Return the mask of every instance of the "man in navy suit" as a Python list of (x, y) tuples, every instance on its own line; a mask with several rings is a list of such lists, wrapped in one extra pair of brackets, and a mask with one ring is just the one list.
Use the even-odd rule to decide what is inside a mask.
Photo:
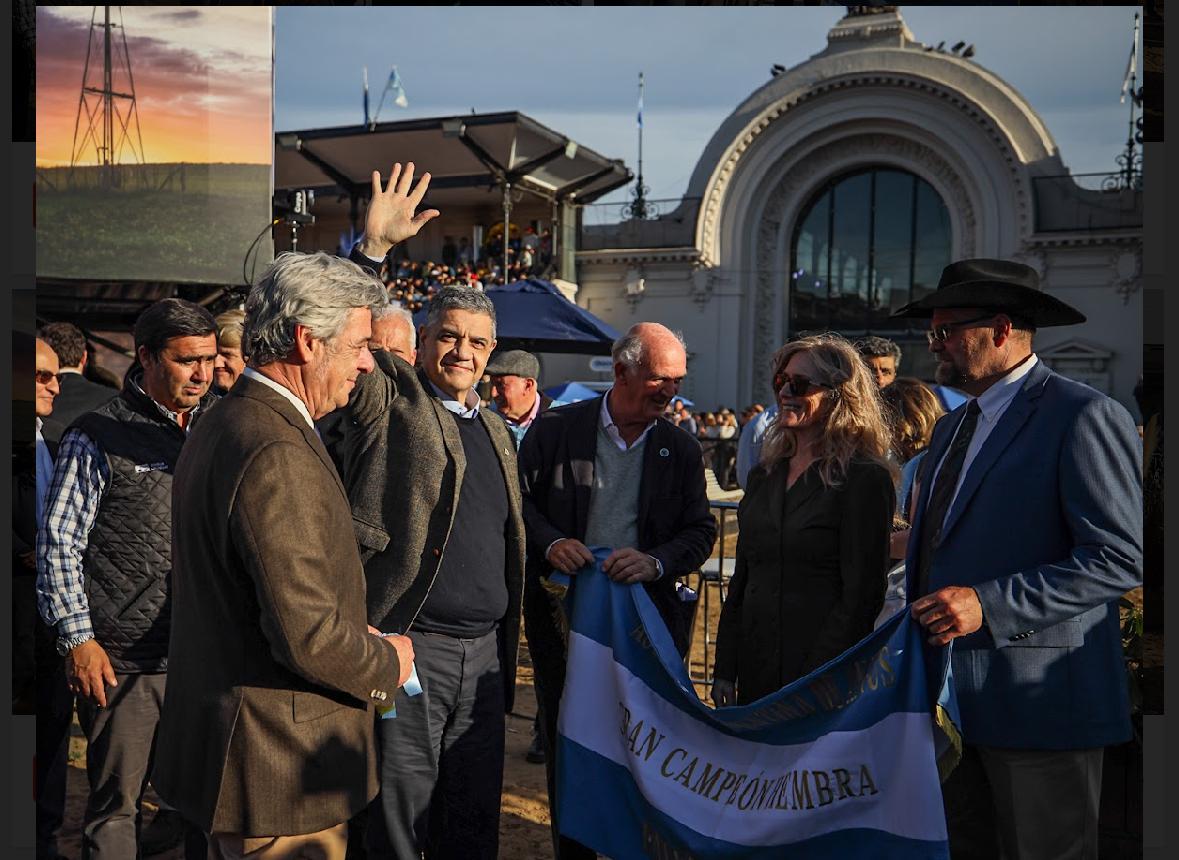
[(968, 393), (971, 399), (938, 422), (926, 457), (906, 563), (912, 612), (937, 647), (953, 641), (952, 668), (961, 714), (964, 758), (942, 788), (953, 858), (1096, 858), (1103, 747), (1131, 738), (1127, 684), (1120, 639), (1117, 598), (1142, 582), (1141, 446), (1132, 418), (1121, 405), (1093, 389), (1056, 374), (1036, 358), (1031, 345), (1036, 328), (1084, 322), (1084, 315), (1040, 290), (1036, 272), (1025, 265), (1001, 260), (967, 260), (948, 265), (935, 292), (899, 310), (897, 316), (931, 317), (930, 350), (938, 359), (937, 381)]

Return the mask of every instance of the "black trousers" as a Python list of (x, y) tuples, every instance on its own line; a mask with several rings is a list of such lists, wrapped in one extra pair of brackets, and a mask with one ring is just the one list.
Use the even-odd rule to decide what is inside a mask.
[(36, 848), (38, 857), (52, 857), (58, 854), (57, 840), (64, 820), (69, 740), (74, 708), (74, 697), (68, 688), (63, 658), (56, 652), (56, 632), (38, 618), (36, 633), (36, 731), (35, 758)]
[(965, 745), (961, 762), (942, 787), (952, 860), (1098, 860), (1098, 822), (1104, 749), (1056, 750), (1005, 749)]
[(396, 718), (377, 720), (381, 791), (369, 807), (366, 840), (370, 860), (425, 857), (431, 860), (490, 860), (497, 858), (505, 740), (505, 700), (498, 631), (472, 640), (410, 631), (422, 693), (412, 698), (399, 689), (395, 695)]

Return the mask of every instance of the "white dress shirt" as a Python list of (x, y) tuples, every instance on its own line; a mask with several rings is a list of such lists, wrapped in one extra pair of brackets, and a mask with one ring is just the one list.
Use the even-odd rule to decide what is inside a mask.
[(600, 410), (600, 422), (607, 435), (620, 450), (626, 451), (630, 447), (641, 442), (656, 424), (658, 419), (651, 421), (636, 440), (630, 446), (624, 441), (609, 411), (608, 404), (608, 399), (611, 387), (602, 398), (602, 402)]
[[(956, 498), (974, 460), (989, 436), (1020, 390), (1026, 377), (1039, 361), (1034, 352), (1030, 357), (992, 385), (977, 398), (980, 414), (953, 493), (946, 511), (943, 527), (953, 509)], [(936, 478), (952, 445), (952, 439), (933, 475), (931, 487), (936, 485)]]
[(242, 372), (245, 376), (267, 386), (287, 399), (298, 411), (312, 429), (316, 430), (314, 422), (305, 403), (286, 387), (260, 373), (252, 368), (248, 367)]
[(460, 403), (452, 396), (446, 393), (431, 381), (427, 379), (434, 394), (444, 408), (461, 418), (472, 419), (478, 415), (481, 401), (475, 389), (469, 390), (465, 403)]

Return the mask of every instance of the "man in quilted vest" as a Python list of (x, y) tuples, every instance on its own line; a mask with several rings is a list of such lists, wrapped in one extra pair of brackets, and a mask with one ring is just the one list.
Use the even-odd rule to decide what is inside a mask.
[(37, 606), (46, 623), (55, 628), (71, 691), (78, 696), (79, 720), (88, 740), (87, 769), (90, 791), (84, 820), (83, 857), (136, 857), (141, 796), (150, 771), (153, 745), (165, 690), (170, 628), (171, 508), (173, 470), (189, 430), (215, 399), (209, 392), (217, 346), (214, 319), (205, 309), (181, 299), (166, 299), (149, 306), (135, 322), (134, 339), (138, 362), (128, 373), (118, 397), (75, 420), (62, 437), (38, 537)]

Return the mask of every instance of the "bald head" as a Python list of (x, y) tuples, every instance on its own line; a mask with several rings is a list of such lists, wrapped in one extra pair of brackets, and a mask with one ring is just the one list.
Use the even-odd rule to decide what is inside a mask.
[(618, 371), (617, 365), (622, 364), (629, 372), (634, 372), (644, 364), (649, 362), (652, 356), (658, 355), (662, 358), (673, 359), (677, 356), (686, 363), (686, 350), (681, 337), (662, 324), (647, 322), (642, 322), (634, 325), (613, 345), (612, 356), (616, 369), (616, 376)]
[(372, 337), (370, 341), (370, 350), (380, 349), (394, 353), (412, 365), (416, 363), (415, 332), (412, 317), (404, 308), (395, 308), (372, 322)]
[(612, 354), (615, 380), (608, 404), (615, 422), (620, 425), (629, 422), (639, 431), (662, 414), (675, 396), (686, 373), (686, 348), (680, 336), (661, 324), (645, 322), (634, 325), (613, 345)]

